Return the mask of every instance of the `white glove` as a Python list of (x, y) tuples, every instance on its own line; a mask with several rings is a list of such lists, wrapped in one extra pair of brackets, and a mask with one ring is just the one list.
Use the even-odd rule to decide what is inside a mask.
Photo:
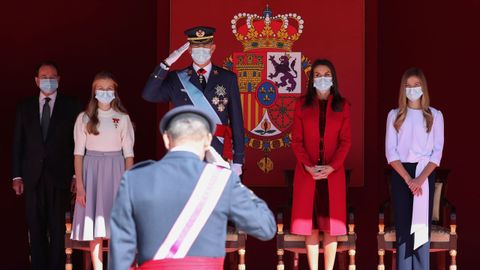
[(170, 66), (178, 60), (185, 51), (189, 48), (190, 44), (191, 43), (187, 42), (179, 48), (171, 53), (170, 54), (164, 61), (168, 66)]
[(229, 163), (224, 160), (212, 146), (210, 146), (208, 150), (205, 154), (205, 158), (207, 162), (215, 165), (230, 169), (230, 167)]
[(243, 171), (242, 170), (242, 166), (244, 165), (236, 163), (232, 163), (231, 166), (232, 171), (236, 173), (239, 177), (241, 175)]

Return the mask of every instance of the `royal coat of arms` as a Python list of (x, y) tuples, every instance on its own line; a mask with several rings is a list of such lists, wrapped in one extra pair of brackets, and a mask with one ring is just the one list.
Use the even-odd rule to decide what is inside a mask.
[(224, 66), (237, 74), (243, 109), (244, 124), (246, 136), (245, 141), (247, 148), (262, 151), (262, 157), (257, 157), (256, 163), (261, 172), (268, 173), (274, 169), (274, 161), (269, 157), (273, 152), (290, 146), (295, 102), (302, 92), (302, 88), (305, 84), (302, 80), (302, 75), (308, 72), (310, 65), (309, 60), (300, 53), (292, 51), (293, 43), (298, 40), (303, 31), (304, 22), (298, 14), (286, 14), (273, 16), (272, 12), (267, 5), (262, 15), (243, 13), (236, 14), (231, 21), (232, 31), (235, 37), (243, 46), (243, 52), (236, 52), (226, 59)]

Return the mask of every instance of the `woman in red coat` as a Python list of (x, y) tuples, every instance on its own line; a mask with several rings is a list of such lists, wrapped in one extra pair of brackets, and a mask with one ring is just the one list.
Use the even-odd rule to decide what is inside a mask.
[(335, 69), (332, 63), (327, 60), (318, 60), (313, 63), (309, 78), (307, 93), (297, 101), (292, 136), (292, 148), (297, 159), (294, 178), (293, 195), (292, 220), (291, 232), (297, 234), (306, 236), (307, 255), (310, 269), (318, 269), (319, 232), (323, 232), (323, 243), (325, 263), (325, 269), (333, 269), (337, 245), (336, 236), (346, 234), (346, 185), (344, 163), (351, 144), (350, 119), (350, 106), (340, 94)]

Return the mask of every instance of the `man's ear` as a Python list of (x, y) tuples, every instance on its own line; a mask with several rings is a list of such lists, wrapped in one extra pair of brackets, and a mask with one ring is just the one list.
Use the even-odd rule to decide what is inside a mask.
[(38, 88), (39, 86), (40, 88), (40, 80), (36, 75), (35, 80), (35, 82)]
[(169, 135), (165, 132), (164, 132), (162, 136), (164, 143), (165, 148), (168, 150), (170, 150), (171, 143), (171, 139)]
[(214, 45), (213, 43), (211, 46), (211, 54), (213, 54), (214, 50), (215, 52), (216, 47), (215, 43)]
[(211, 144), (211, 142), (213, 138), (211, 133), (208, 133), (207, 136), (207, 138), (206, 138), (204, 147), (207, 151), (208, 149)]

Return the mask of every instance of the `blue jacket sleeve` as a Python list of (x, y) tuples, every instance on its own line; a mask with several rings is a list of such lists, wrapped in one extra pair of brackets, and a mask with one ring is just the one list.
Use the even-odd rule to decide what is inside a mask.
[(242, 231), (259, 239), (264, 241), (272, 239), (275, 235), (276, 231), (276, 223), (273, 214), (264, 201), (256, 196), (253, 192), (242, 184), (238, 176), (233, 173), (229, 181), (231, 186), (230, 203), (230, 208), (229, 219), (234, 222), (237, 228)]
[(111, 229), (111, 236), (108, 269), (113, 270), (128, 270), (134, 261), (136, 255), (137, 241), (136, 229), (133, 214), (132, 204), (128, 186), (128, 172), (122, 179), (112, 211), (110, 223)]
[(168, 102), (171, 100), (170, 96), (173, 90), (172, 83), (172, 76), (176, 74), (174, 72), (170, 72), (159, 65), (150, 76), (143, 90), (142, 95), (143, 99), (150, 102)]

